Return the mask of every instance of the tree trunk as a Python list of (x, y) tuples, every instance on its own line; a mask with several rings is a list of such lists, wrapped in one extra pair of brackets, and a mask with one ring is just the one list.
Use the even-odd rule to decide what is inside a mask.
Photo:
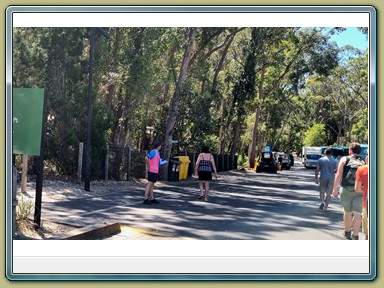
[(225, 122), (226, 122), (224, 118), (225, 118), (224, 113), (226, 112), (224, 112), (226, 108), (225, 108), (227, 103), (226, 98), (222, 97), (221, 98), (221, 103), (220, 110), (221, 118), (219, 132), (219, 136), (220, 154), (224, 154), (225, 146), (225, 131), (227, 130), (225, 126)]
[(278, 133), (277, 134), (271, 149), (273, 150), (278, 142), (280, 137), (281, 136), (284, 129), (285, 125), (286, 122), (283, 122), (281, 127)]
[[(249, 154), (249, 162), (250, 168), (254, 168), (255, 164), (256, 152), (256, 146), (258, 138), (258, 130), (259, 120), (261, 112), (261, 111), (260, 103), (257, 107), (255, 117), (255, 123), (253, 129), (252, 140), (250, 149)], [(263, 90), (263, 84), (266, 68), (264, 64), (261, 69), (261, 75), (259, 84), (258, 89), (259, 98), (261, 101), (264, 97)]]
[[(178, 82), (177, 80), (175, 91), (172, 100), (168, 118), (166, 124), (166, 129), (164, 143), (163, 158), (169, 160), (171, 155), (172, 145), (172, 138), (174, 126), (175, 126), (179, 110), (180, 97), (180, 93), (183, 85), (187, 76), (187, 71), (189, 63), (190, 58), (192, 53), (194, 41), (195, 40), (196, 28), (189, 28), (188, 44), (185, 51), (181, 67)], [(167, 163), (161, 171), (161, 179), (167, 179), (168, 174)]]
[(237, 144), (239, 140), (240, 136), (240, 132), (242, 120), (242, 117), (239, 115), (236, 123), (234, 127), (233, 140), (231, 151), (231, 156), (234, 156), (236, 152), (237, 146)]
[(227, 42), (224, 49), (219, 62), (217, 69), (215, 70), (215, 74), (214, 74), (212, 87), (211, 92), (212, 95), (215, 95), (217, 91), (217, 87), (218, 81), (217, 81), (219, 73), (222, 69), (224, 62), (225, 59), (229, 49), (233, 41), (235, 35), (229, 35), (232, 36), (225, 40)]

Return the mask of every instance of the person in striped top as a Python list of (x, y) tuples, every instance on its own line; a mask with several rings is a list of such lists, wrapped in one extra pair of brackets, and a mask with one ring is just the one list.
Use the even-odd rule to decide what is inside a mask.
[[(195, 172), (194, 170), (195, 175), (198, 174), (200, 192), (200, 196), (198, 197), (200, 200), (204, 198), (204, 201), (208, 201), (209, 185), (209, 184), (212, 179), (212, 173), (213, 171), (217, 180), (218, 177), (217, 172), (213, 155), (209, 152), (209, 150), (208, 146), (203, 146), (202, 151), (199, 155), (196, 162), (195, 167)], [(205, 190), (204, 188), (205, 185)]]

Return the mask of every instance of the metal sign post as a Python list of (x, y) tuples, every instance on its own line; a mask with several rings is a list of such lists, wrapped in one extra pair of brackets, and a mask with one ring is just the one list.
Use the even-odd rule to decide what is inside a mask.
[(13, 88), (13, 154), (18, 154), (39, 156), (36, 183), (35, 209), (34, 218), (34, 222), (40, 228), (41, 216), (42, 190), (43, 178), (43, 151), (45, 124), (45, 104), (44, 89), (38, 88)]

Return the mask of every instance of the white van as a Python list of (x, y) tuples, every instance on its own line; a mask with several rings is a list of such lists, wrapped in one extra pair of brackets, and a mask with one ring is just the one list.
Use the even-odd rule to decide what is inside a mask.
[(303, 147), (302, 162), (305, 168), (315, 168), (317, 165), (318, 161), (322, 156), (322, 147), (317, 147), (305, 146)]

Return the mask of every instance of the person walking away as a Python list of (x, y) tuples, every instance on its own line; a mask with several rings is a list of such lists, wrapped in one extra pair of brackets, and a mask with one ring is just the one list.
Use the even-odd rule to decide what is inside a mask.
[(319, 159), (316, 166), (315, 175), (315, 183), (319, 185), (319, 195), (320, 201), (319, 210), (328, 211), (328, 207), (331, 200), (332, 195), (335, 176), (337, 169), (337, 163), (332, 156), (332, 152), (331, 149), (326, 149), (324, 152), (324, 156)]
[(278, 156), (279, 169), (278, 167), (279, 171), (282, 171), (282, 167), (283, 157), (280, 153)]
[[(336, 160), (332, 156), (332, 151), (328, 147), (325, 151), (325, 156), (320, 158), (316, 167), (315, 174), (315, 183), (319, 185), (319, 189), (320, 203), (319, 210), (328, 211), (328, 207), (330, 203), (333, 190), (335, 175), (336, 170), (337, 172), (337, 164)], [(319, 176), (320, 173), (320, 178)]]
[(166, 161), (161, 160), (160, 154), (159, 150), (161, 149), (161, 142), (159, 141), (155, 141), (152, 147), (153, 148), (150, 152), (145, 158), (146, 163), (148, 171), (147, 179), (148, 181), (145, 190), (145, 192), (143, 204), (159, 204), (159, 202), (154, 196), (154, 191), (153, 193), (154, 186), (158, 179), (160, 165), (166, 163)]
[[(335, 178), (332, 196), (337, 199), (340, 195), (341, 204), (344, 210), (344, 239), (349, 240), (359, 240), (358, 234), (360, 229), (361, 223), (362, 197), (362, 193), (355, 191), (355, 175), (357, 168), (365, 164), (358, 158), (361, 151), (361, 146), (357, 143), (352, 143), (349, 147), (349, 156), (343, 156), (340, 160)], [(339, 184), (341, 189), (338, 190)]]
[(362, 232), (365, 236), (365, 239), (368, 240), (368, 207), (367, 202), (368, 202), (367, 198), (368, 194), (368, 152), (365, 160), (365, 165), (362, 166), (358, 168), (356, 172), (355, 191), (358, 192), (363, 193), (362, 204)]
[[(212, 179), (212, 170), (214, 173), (217, 180), (218, 177), (214, 159), (213, 155), (209, 152), (209, 148), (207, 146), (203, 146), (202, 151), (199, 155), (196, 162), (194, 172), (195, 175), (198, 174), (200, 193), (199, 199), (203, 199), (204, 197), (204, 201), (208, 201), (209, 185), (209, 184)], [(204, 188), (205, 185), (205, 190)]]
[(292, 150), (289, 154), (290, 162), (291, 162), (290, 165), (293, 166), (294, 166), (294, 158)]

